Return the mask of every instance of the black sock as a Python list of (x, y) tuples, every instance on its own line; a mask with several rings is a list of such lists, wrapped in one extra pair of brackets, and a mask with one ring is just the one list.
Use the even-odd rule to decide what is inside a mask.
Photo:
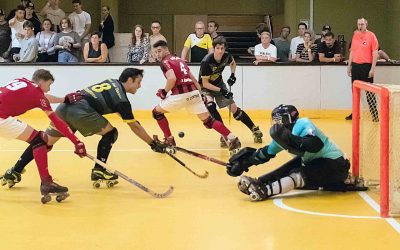
[(255, 125), (251, 119), (247, 114), (247, 113), (239, 108), (237, 108), (237, 110), (233, 115), (235, 119), (240, 121), (244, 124), (251, 130)]
[(29, 145), (18, 160), (13, 168), (15, 172), (21, 173), (26, 166), (28, 164), (34, 159), (32, 147), (32, 145)]
[[(97, 149), (97, 159), (105, 163), (106, 163), (114, 142), (116, 141), (118, 134), (116, 129), (115, 128), (101, 137), (103, 138), (99, 141)], [(96, 163), (95, 166), (96, 169), (103, 169), (105, 168)]]

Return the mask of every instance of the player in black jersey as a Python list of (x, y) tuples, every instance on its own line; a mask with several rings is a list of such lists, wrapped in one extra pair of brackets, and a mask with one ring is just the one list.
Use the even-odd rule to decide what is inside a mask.
[[(143, 76), (143, 70), (132, 68), (126, 68), (121, 74), (119, 79), (108, 79), (96, 84), (91, 85), (75, 93), (68, 94), (65, 99), (65, 103), (60, 104), (55, 111), (59, 117), (65, 121), (74, 132), (79, 131), (84, 137), (96, 134), (103, 136), (98, 143), (97, 154), (97, 159), (106, 162), (113, 145), (118, 137), (118, 132), (103, 115), (114, 113), (118, 113), (136, 135), (150, 145), (151, 149), (156, 152), (165, 153), (165, 145), (158, 141), (153, 140), (146, 131), (134, 117), (131, 106), (126, 93), (134, 94), (141, 87), (141, 83)], [(118, 183), (116, 180), (118, 176), (109, 172), (100, 165), (96, 164), (92, 170), (91, 178), (94, 184), (104, 180), (108, 187)], [(20, 174), (26, 165), (33, 159), (32, 147), (29, 146), (25, 151), (12, 169)], [(48, 145), (54, 145), (63, 135), (51, 123), (46, 132), (49, 138)]]
[[(226, 52), (227, 44), (226, 39), (219, 35), (213, 42), (214, 52), (204, 57), (201, 63), (199, 82), (202, 87), (202, 93), (207, 97), (206, 106), (213, 117), (217, 120), (222, 122), (222, 119), (217, 109), (217, 104), (219, 108), (228, 107), (233, 114), (233, 117), (237, 120), (243, 123), (252, 131), (255, 143), (262, 143), (262, 137), (263, 135), (258, 126), (256, 126), (246, 112), (239, 108), (235, 103), (233, 99), (233, 94), (226, 86), (223, 80), (222, 73), (226, 65), (229, 65), (231, 70), (231, 74), (227, 82), (229, 86), (232, 86), (236, 81), (235, 73), (236, 65), (234, 58), (229, 52)], [(226, 139), (221, 136), (221, 147), (226, 147)]]

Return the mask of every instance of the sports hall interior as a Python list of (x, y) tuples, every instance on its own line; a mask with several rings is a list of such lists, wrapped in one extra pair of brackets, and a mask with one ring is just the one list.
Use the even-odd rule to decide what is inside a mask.
[[(381, 218), (379, 212), (380, 190), (377, 186), (365, 192), (328, 192), (316, 190), (297, 190), (259, 202), (253, 202), (237, 189), (237, 178), (228, 176), (223, 166), (180, 152), (174, 155), (197, 173), (209, 172), (209, 178), (201, 179), (192, 174), (167, 155), (154, 153), (147, 145), (131, 132), (117, 115), (108, 115), (109, 120), (119, 130), (119, 137), (113, 148), (107, 163), (136, 181), (157, 192), (165, 192), (171, 185), (175, 189), (168, 198), (157, 199), (122, 179), (116, 187), (94, 189), (90, 180), (90, 171), (94, 164), (90, 159), (77, 157), (73, 152), (73, 145), (63, 138), (49, 154), (49, 170), (57, 182), (69, 188), (70, 197), (60, 203), (53, 201), (44, 205), (40, 201), (40, 179), (34, 162), (29, 164), (21, 182), (12, 188), (0, 187), (0, 206), (2, 226), (0, 230), (0, 249), (243, 249), (398, 249), (400, 242), (400, 220), (395, 217)], [(50, 93), (59, 97), (108, 78), (117, 78), (124, 68), (133, 66), (145, 70), (141, 87), (135, 95), (129, 95), (135, 117), (151, 135), (156, 134), (162, 137), (162, 133), (150, 112), (159, 102), (155, 92), (166, 84), (158, 63), (128, 64), (123, 62), (134, 24), (142, 24), (149, 33), (151, 20), (160, 20), (171, 51), (180, 55), (186, 36), (193, 31), (195, 22), (215, 20), (220, 23), (220, 31), (234, 31), (253, 32), (256, 25), (272, 15), (273, 37), (279, 36), (281, 25), (291, 26), (290, 38), (297, 36), (297, 23), (306, 20), (317, 35), (323, 25), (330, 25), (335, 34), (342, 34), (348, 45), (358, 17), (368, 18), (369, 28), (377, 35), (380, 46), (393, 58), (400, 58), (400, 52), (396, 43), (399, 31), (400, 0), (354, 1), (301, 0), (203, 1), (82, 0), (83, 8), (92, 14), (92, 31), (100, 24), (101, 5), (109, 5), (115, 24), (116, 47), (112, 54), (117, 60), (108, 64), (97, 65), (81, 63), (68, 65), (50, 64), (0, 64), (0, 74), (3, 84), (19, 77), (30, 77), (37, 68), (49, 69), (56, 77)], [(241, 140), (243, 146), (258, 148), (270, 143), (271, 109), (282, 103), (295, 105), (300, 112), (300, 117), (308, 117), (352, 159), (352, 122), (344, 119), (352, 110), (351, 78), (347, 76), (346, 63), (332, 64), (315, 63), (311, 64), (279, 63), (254, 66), (250, 60), (239, 60), (236, 72), (237, 82), (232, 88), (235, 101), (260, 127), (264, 135), (262, 144), (254, 143), (251, 132), (224, 109), (220, 111), (224, 122)], [(178, 146), (227, 162), (229, 158), (228, 150), (219, 148), (219, 134), (205, 128), (199, 119), (182, 111), (167, 116)], [(27, 143), (0, 138), (0, 175), (13, 165), (26, 147)], [(400, 85), (399, 64), (378, 63), (375, 74), (375, 83)], [(284, 151), (266, 164), (251, 167), (246, 175), (257, 177), (276, 168), (293, 157)], [(45, 130), (50, 122), (40, 110), (33, 110), (21, 116), (21, 120), (39, 130)], [(77, 135), (87, 146), (89, 154), (95, 155), (99, 136), (84, 137)], [(12, 10), (20, 0), (10, 0), (0, 4), (0, 8)], [(60, 6), (67, 14), (73, 10), (70, 1), (62, 0)], [(188, 63), (193, 75), (198, 76), (200, 63)], [(40, 10), (46, 0), (35, 0), (35, 7)], [(230, 71), (228, 66), (223, 73), (224, 80), (229, 77)], [(186, 133), (183, 138), (177, 137), (180, 131)]]

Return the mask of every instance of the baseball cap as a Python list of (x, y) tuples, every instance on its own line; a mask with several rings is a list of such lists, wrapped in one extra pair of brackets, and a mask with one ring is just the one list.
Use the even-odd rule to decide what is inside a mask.
[(34, 9), (34, 3), (30, 1), (29, 0), (26, 6), (26, 8), (30, 8)]
[(327, 30), (331, 31), (331, 26), (327, 25), (324, 25), (322, 29), (322, 31)]
[(0, 15), (3, 15), (4, 17), (5, 13), (3, 9), (2, 9), (0, 9)]

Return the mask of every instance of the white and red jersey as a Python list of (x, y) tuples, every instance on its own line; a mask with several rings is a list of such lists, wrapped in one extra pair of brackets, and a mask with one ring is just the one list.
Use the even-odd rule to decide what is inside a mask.
[(193, 81), (190, 76), (190, 70), (187, 65), (186, 62), (179, 57), (171, 55), (166, 55), (168, 56), (164, 57), (161, 63), (161, 68), (164, 74), (164, 76), (166, 76), (166, 72), (170, 70), (171, 69), (173, 70), (176, 77), (176, 81), (174, 86), (171, 91), (173, 95), (178, 94), (180, 94), (190, 92), (197, 89)]
[(4, 86), (0, 88), (0, 118), (6, 118), (10, 116), (17, 116), (23, 114), (29, 110), (36, 108), (39, 108), (45, 111), (53, 111), (48, 100), (45, 96), (41, 88), (29, 80), (25, 78), (18, 78)]

